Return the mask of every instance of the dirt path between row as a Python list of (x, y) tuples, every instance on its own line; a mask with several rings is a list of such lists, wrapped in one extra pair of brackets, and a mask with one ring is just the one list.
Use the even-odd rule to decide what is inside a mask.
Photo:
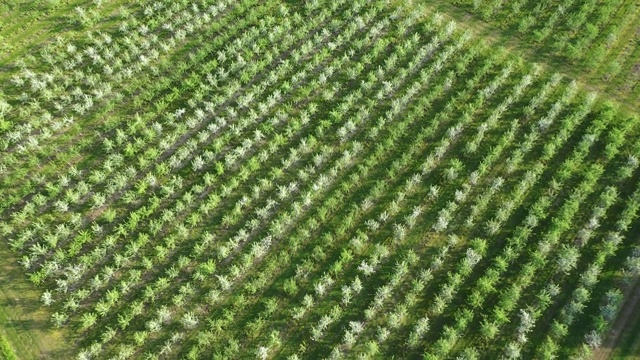
[(600, 348), (594, 351), (593, 358), (595, 360), (604, 360), (609, 359), (618, 344), (621, 337), (625, 332), (626, 326), (633, 326), (633, 321), (629, 321), (634, 318), (634, 311), (639, 311), (638, 306), (640, 303), (640, 279), (634, 285), (621, 310), (607, 337)]

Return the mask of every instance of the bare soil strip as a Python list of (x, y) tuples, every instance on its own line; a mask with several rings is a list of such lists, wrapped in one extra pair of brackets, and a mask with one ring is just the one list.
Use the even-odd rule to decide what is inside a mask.
[(593, 360), (604, 360), (609, 359), (618, 344), (621, 337), (626, 331), (631, 331), (627, 327), (632, 327), (634, 323), (633, 319), (639, 316), (634, 316), (634, 312), (640, 310), (638, 307), (640, 304), (640, 281), (637, 281), (634, 285), (621, 310), (620, 313), (602, 346), (594, 352)]

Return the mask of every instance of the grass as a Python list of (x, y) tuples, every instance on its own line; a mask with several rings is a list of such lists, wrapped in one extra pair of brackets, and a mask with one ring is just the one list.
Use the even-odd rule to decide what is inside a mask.
[[(635, 76), (624, 76), (625, 71), (621, 71), (618, 76), (610, 79), (606, 76), (608, 60), (604, 61), (601, 65), (594, 69), (587, 69), (582, 66), (576, 66), (557, 56), (550, 56), (547, 51), (543, 51), (518, 34), (512, 27), (501, 28), (492, 22), (488, 22), (462, 8), (443, 1), (432, 2), (422, 1), (421, 3), (431, 12), (440, 12), (445, 18), (454, 20), (458, 25), (471, 31), (475, 37), (491, 44), (505, 48), (508, 52), (518, 54), (530, 62), (535, 62), (545, 67), (547, 71), (563, 73), (579, 81), (584, 89), (597, 92), (599, 97), (616, 102), (623, 114), (637, 113), (640, 109), (640, 101), (637, 101), (637, 90), (632, 91), (629, 84), (633, 83)], [(640, 359), (640, 308), (634, 312), (632, 322), (626, 326), (613, 354), (612, 359)], [(635, 34), (635, 27), (629, 25), (621, 35), (622, 40), (618, 41), (619, 46), (625, 46)], [(629, 57), (634, 58), (640, 47), (632, 51), (627, 51)], [(618, 61), (623, 62), (625, 53), (619, 48), (620, 57)], [(640, 70), (640, 64), (634, 64), (634, 68)]]
[[(0, 278), (0, 360), (9, 359), (67, 359), (72, 357), (72, 350), (67, 333), (61, 330), (53, 330), (50, 320), (51, 314), (42, 305), (39, 299), (40, 293), (27, 279), (17, 260), (4, 241), (0, 245), (0, 271), (4, 274)], [(77, 37), (85, 31), (70, 23), (74, 8), (86, 2), (82, 0), (70, 0), (60, 1), (56, 0), (36, 1), (21, 0), (17, 1), (0, 1), (0, 82), (6, 81), (15, 72), (10, 70), (15, 60), (35, 54), (42, 45), (58, 36), (69, 38)], [(105, 18), (114, 14), (116, 10), (125, 1), (114, 1), (103, 7), (101, 12)], [(113, 26), (113, 20), (100, 23), (101, 27)]]
[[(24, 0), (8, 0), (0, 2), (0, 81), (7, 81), (9, 77), (15, 71), (9, 71), (16, 60), (35, 55), (43, 44), (58, 37), (63, 37), (67, 39), (78, 38), (88, 30), (73, 24), (71, 20), (75, 14), (74, 8), (87, 2), (82, 0), (42, 0), (38, 1)], [(113, 25), (113, 17), (117, 12), (118, 7), (125, 2), (121, 0), (110, 1), (108, 5), (103, 5), (100, 12), (103, 18), (100, 23), (91, 29), (93, 31)]]
[[(84, 334), (90, 334), (82, 339), (71, 338), (70, 335), (61, 331), (52, 331), (49, 319), (51, 312), (44, 308), (39, 300), (40, 292), (35, 290), (33, 286), (27, 282), (23, 271), (17, 263), (17, 258), (7, 249), (6, 240), (0, 243), (0, 257), (4, 260), (0, 267), (2, 274), (0, 278), (0, 330), (0, 350), (9, 354), (20, 354), (20, 357), (26, 359), (36, 358), (67, 359), (71, 358), (70, 353), (69, 344), (76, 345), (80, 343), (87, 345), (98, 336), (99, 329), (92, 329)], [(307, 251), (300, 251), (299, 254), (292, 251), (292, 254), (285, 254), (281, 257), (289, 262), (289, 256), (295, 259), (289, 263), (293, 264), (302, 262), (307, 257), (308, 253), (314, 253), (316, 248), (320, 250), (311, 257), (316, 256), (322, 260), (317, 260), (319, 264), (313, 269), (318, 278), (321, 272), (327, 270), (321, 265), (332, 263), (339, 255), (341, 249), (336, 245), (345, 243), (350, 235), (354, 235), (355, 229), (343, 222), (343, 214), (345, 217), (352, 212), (348, 211), (349, 204), (358, 203), (364, 196), (364, 189), (369, 187), (370, 183), (366, 183), (366, 186), (355, 188), (358, 190), (351, 193), (347, 190), (342, 190), (337, 184), (331, 191), (332, 196), (327, 195), (322, 199), (326, 200), (326, 206), (323, 205), (322, 210), (331, 209), (336, 209), (329, 211), (331, 214), (327, 222), (323, 226), (327, 233), (334, 233), (339, 234), (334, 237), (321, 239), (328, 243), (313, 247), (317, 242), (310, 242)], [(458, 22), (459, 27), (468, 28), (474, 32), (477, 39), (483, 38), (488, 40), (491, 45), (501, 45), (510, 52), (524, 54), (527, 58), (527, 60), (534, 61), (544, 64), (547, 70), (567, 73), (582, 80), (583, 83), (588, 83), (592, 80), (578, 70), (574, 70), (567, 64), (554, 60), (554, 58), (546, 58), (542, 55), (536, 53), (514, 34), (510, 34), (509, 32), (495, 29), (479, 20), (472, 17), (463, 11), (449, 5), (443, 4), (428, 5), (429, 10), (439, 10), (447, 14), (446, 16), (453, 18)], [(102, 160), (102, 151), (98, 151), (100, 144), (91, 145), (91, 130), (98, 129), (99, 115), (84, 116), (81, 125), (71, 130), (64, 136), (50, 143), (50, 148), (60, 151), (76, 139), (80, 139), (84, 144), (77, 153), (86, 152), (92, 149), (96, 151), (80, 159), (80, 168), (88, 171), (92, 168), (96, 168)], [(237, 335), (237, 338), (243, 339), (243, 347), (251, 349), (263, 344), (265, 341), (264, 337), (260, 338), (248, 343), (242, 337), (246, 333), (252, 329), (252, 324), (257, 323), (257, 317), (261, 313), (257, 312), (262, 308), (262, 301), (266, 299), (275, 299), (282, 294), (275, 286), (271, 286), (259, 296), (252, 297), (248, 295), (250, 307), (251, 311), (240, 313), (233, 321), (233, 328), (228, 331), (224, 336)], [(632, 356), (637, 359), (636, 355), (627, 355), (630, 354), (638, 354), (640, 347), (640, 340), (633, 335), (640, 332), (640, 314), (635, 313), (635, 320), (630, 323), (634, 324), (629, 326), (633, 331), (629, 331), (621, 342), (622, 346), (620, 350), (622, 352), (621, 356)], [(21, 54), (26, 54), (30, 51), (46, 41), (47, 37), (56, 32), (56, 26), (49, 28), (49, 32), (39, 32), (33, 29), (34, 33), (38, 33), (42, 37), (32, 39), (28, 36), (21, 34), (22, 38), (29, 38), (29, 40), (15, 40), (20, 43), (21, 48), (16, 52), (9, 55), (15, 58)], [(297, 347), (286, 348), (290, 345), (304, 345), (304, 337), (307, 333), (304, 328), (311, 323), (308, 322), (303, 324), (304, 326), (293, 328), (282, 326), (287, 329), (286, 336), (290, 340), (281, 350), (281, 354), (288, 352), (295, 352)], [(428, 237), (426, 241), (422, 235), (432, 235), (426, 230), (426, 234), (414, 235), (409, 238), (410, 239), (401, 249), (418, 247), (418, 244), (424, 245), (426, 249), (419, 249), (425, 253), (429, 252), (436, 248), (435, 240), (441, 241), (443, 239)], [(339, 325), (346, 325), (348, 319), (360, 319), (355, 314), (348, 314), (338, 321), (341, 322), (334, 326), (335, 332), (327, 336), (328, 339), (334, 341), (341, 341), (338, 337), (341, 332)], [(392, 346), (391, 350), (385, 348), (386, 353), (398, 356), (407, 355), (407, 354), (417, 356), (416, 351), (408, 352), (403, 348), (403, 343), (397, 340)], [(276, 274), (272, 271), (265, 270), (264, 273), (270, 274), (275, 280), (272, 284), (277, 284), (284, 283), (285, 279), (293, 276), (292, 272), (293, 268), (292, 265), (280, 274)], [(546, 164), (545, 174), (554, 174), (565, 158), (563, 153), (559, 152), (557, 157), (552, 158), (551, 164)], [(328, 343), (321, 343), (317, 345), (309, 345), (309, 349), (314, 355), (314, 357), (324, 357), (331, 349), (328, 348)], [(404, 142), (400, 142), (400, 146), (394, 148), (392, 152), (384, 160), (381, 164), (386, 165), (392, 165), (393, 160), (401, 157), (400, 153), (404, 153)], [(242, 301), (237, 300), (237, 303), (244, 307), (247, 301), (244, 297), (243, 292), (239, 294), (235, 294), (233, 298), (226, 299), (224, 304), (230, 308), (236, 307), (236, 300), (242, 297)], [(585, 129), (578, 126), (566, 146), (568, 151), (575, 146), (577, 141), (577, 136), (584, 133)], [(385, 197), (383, 204), (387, 204), (391, 199), (391, 195), (398, 192), (403, 186), (403, 178), (400, 178), (391, 188), (388, 197)], [(49, 14), (51, 23), (59, 22), (60, 29), (65, 28), (65, 22), (68, 23), (69, 16), (61, 15), (54, 19), (55, 15)], [(135, 104), (130, 110), (126, 104), (114, 112), (125, 118), (127, 114), (140, 106)], [(376, 170), (368, 173), (372, 178), (378, 178), (384, 176), (384, 170), (386, 170), (386, 166), (377, 166)], [(142, 201), (138, 201), (132, 207), (127, 201), (127, 205), (119, 204), (118, 210), (121, 210), (125, 213), (142, 204)], [(439, 329), (452, 320), (447, 317), (438, 318), (433, 327)], [(28, 165), (35, 171), (38, 171), (43, 174), (48, 167), (43, 166), (36, 161)], [(555, 315), (560, 305), (564, 304), (567, 299), (563, 296), (556, 306), (551, 307), (547, 315)], [(289, 314), (283, 310), (276, 312), (277, 320), (284, 324), (288, 319), (285, 317)], [(264, 176), (268, 176), (268, 165), (276, 166), (269, 161), (261, 171), (255, 173), (256, 177)], [(603, 84), (596, 83), (588, 87), (591, 90), (596, 90), (602, 94), (606, 90)], [(235, 221), (232, 227), (221, 230), (224, 234), (220, 237), (226, 237), (226, 234), (239, 229)], [(337, 291), (327, 296), (329, 302), (337, 302), (340, 293)], [(173, 261), (180, 255), (186, 254), (185, 247), (171, 255), (170, 261)], [(151, 347), (159, 347), (162, 339), (159, 335), (158, 337), (150, 340)], [(6, 183), (10, 185), (12, 181), (18, 184), (23, 176), (23, 173), (18, 174), (16, 170), (15, 177)], [(167, 201), (161, 205), (167, 208), (178, 202), (177, 196)], [(355, 269), (348, 267), (344, 272), (345, 278), (349, 278), (356, 273)], [(218, 210), (230, 211), (229, 204), (233, 204), (233, 200), (227, 200)], [(329, 306), (319, 308), (314, 312), (313, 316), (330, 311)], [(523, 301), (528, 301), (533, 295), (533, 290), (537, 290), (537, 288), (533, 288), (522, 297)], [(38, 22), (29, 23), (23, 31), (31, 31), (30, 29), (39, 27)], [(457, 301), (466, 298), (466, 286), (462, 289), (460, 297), (452, 305), (458, 305)], [(639, 106), (633, 102), (629, 102), (624, 106), (629, 110), (633, 110)], [(140, 319), (130, 327), (133, 328), (142, 328), (144, 319)], [(452, 152), (457, 156), (461, 156), (462, 152), (458, 147), (463, 145), (455, 145), (456, 147)], [(380, 235), (379, 239), (387, 239), (391, 236), (388, 230)], [(148, 271), (149, 277), (157, 275), (163, 268), (159, 265), (158, 272), (152, 271)], [(211, 341), (211, 346), (218, 347), (224, 346), (223, 342)], [(488, 258), (494, 258), (493, 250), (498, 251), (500, 245), (496, 243), (496, 247), (491, 248), (491, 254)], [(87, 216), (90, 220), (95, 220), (99, 212), (91, 213)], [(310, 291), (312, 283), (302, 283), (301, 287)], [(402, 329), (402, 337), (406, 337), (410, 329), (407, 327)], [(183, 169), (180, 173), (183, 177), (187, 177), (191, 172)], [(407, 167), (407, 170), (417, 171), (420, 170), (414, 167), (417, 163)], [(377, 276), (386, 276), (389, 269), (385, 268), (385, 271), (381, 271)], [(465, 280), (465, 284), (470, 284), (476, 280), (472, 275), (469, 280)], [(163, 92), (160, 89), (157, 94), (153, 94), (153, 99), (159, 98)], [(160, 300), (168, 303), (169, 300), (168, 296), (174, 294), (167, 292), (167, 297)], [(398, 251), (393, 253), (393, 260), (403, 252)], [(419, 151), (419, 154), (426, 153), (427, 145)], [(434, 211), (443, 206), (440, 202), (437, 206), (432, 207)], [(438, 283), (443, 282), (445, 277), (441, 276), (437, 278)], [(50, 165), (52, 170), (47, 175), (54, 176), (54, 167)], [(232, 199), (240, 196), (240, 192), (234, 192)], [(475, 163), (479, 159), (471, 158), (468, 163)], [(286, 303), (285, 299), (283, 308), (290, 306), (293, 302)], [(371, 282), (376, 286), (379, 285), (378, 278)], [(436, 333), (427, 340), (437, 340)], [(485, 113), (480, 110), (478, 118), (484, 117)], [(341, 204), (335, 205), (337, 202), (332, 200), (339, 199), (343, 200)], [(451, 185), (450, 192), (459, 185), (456, 181), (455, 186)], [(490, 109), (492, 104), (498, 99), (493, 99), (487, 107)], [(0, 28), (0, 35), (6, 32), (6, 26), (4, 29)], [(371, 299), (367, 298), (359, 304), (363, 305)], [(227, 177), (234, 176), (227, 173), (222, 179), (227, 180)], [(500, 173), (501, 168), (496, 164), (496, 172)], [(28, 172), (26, 168), (21, 168), (25, 176)], [(585, 216), (582, 209), (579, 216), (580, 219)], [(0, 63), (5, 63), (6, 58), (0, 58)], [(305, 291), (302, 290), (298, 292), (300, 298)], [(588, 154), (598, 153), (603, 149), (597, 150)], [(134, 90), (138, 88), (128, 83), (127, 86), (131, 86)], [(280, 159), (276, 155), (273, 160), (276, 162)], [(160, 263), (162, 265), (172, 263), (168, 261)], [(58, 158), (57, 161), (63, 163), (67, 162)], [(426, 309), (426, 302), (431, 300), (427, 299), (423, 301)], [(10, 359), (12, 355), (1, 355)], [(121, 309), (125, 309), (125, 302), (124, 300)], [(453, 265), (453, 263), (446, 263), (447, 267)], [(328, 110), (323, 108), (322, 113), (328, 112)], [(73, 10), (72, 7), (65, 7), (65, 9)], [(580, 126), (585, 126), (590, 122), (586, 122)], [(428, 230), (428, 226), (424, 224), (424, 229)], [(337, 148), (341, 150), (346, 146), (342, 146)], [(491, 140), (486, 140), (482, 143), (485, 144)], [(63, 301), (59, 301), (56, 305), (60, 305)], [(221, 220), (216, 217), (216, 223)], [(108, 320), (114, 322), (114, 317)], [(130, 332), (123, 336), (128, 336), (132, 333)], [(2, 9), (2, 2), (0, 2), (0, 9)], [(4, 79), (0, 74), (0, 81)], [(607, 98), (607, 94), (600, 97)], [(112, 115), (110, 111), (105, 110), (104, 113), (108, 112)], [(194, 184), (189, 180), (189, 185)], [(593, 161), (593, 157), (587, 161)], [(615, 166), (612, 162), (609, 166)], [(592, 195), (587, 199), (593, 199)], [(422, 305), (418, 309), (422, 311)], [(422, 225), (417, 228), (423, 229)], [(439, 103), (436, 101), (436, 108)], [(390, 261), (389, 264), (393, 263), (395, 261)], [(138, 80), (142, 85), (142, 80)], [(353, 170), (354, 175), (357, 170)], [(385, 240), (385, 245), (389, 242)], [(322, 251), (324, 245), (325, 252)], [(259, 262), (257, 266), (262, 266)], [(179, 280), (184, 280), (184, 278), (179, 278)], [(171, 233), (170, 229), (166, 232)], [(535, 343), (540, 342), (536, 339)], [(495, 138), (491, 137), (489, 138), (495, 140)], [(421, 192), (420, 195), (426, 195)], [(497, 355), (497, 349), (494, 353)], [(405, 138), (409, 139), (410, 135)], [(6, 74), (10, 74), (9, 70)], [(249, 294), (248, 290), (245, 294)], [(487, 352), (483, 355), (487, 356)], [(330, 203), (334, 205), (327, 205)]]
[[(16, 259), (3, 242), (0, 246), (0, 256), (3, 260), (0, 264), (0, 270), (3, 275), (0, 279), (0, 334), (2, 338), (1, 351), (8, 353), (9, 344), (16, 354), (20, 354), (20, 359), (65, 359), (70, 357), (70, 350), (67, 346), (66, 335), (63, 331), (53, 330), (49, 320), (50, 314), (41, 304), (39, 300), (39, 292), (26, 279), (22, 271), (16, 263)], [(6, 359), (12, 359), (5, 354)]]
[[(640, 109), (640, 101), (637, 101), (638, 90), (628, 91), (621, 89), (629, 77), (620, 76), (621, 80), (617, 78), (612, 83), (605, 81), (604, 76), (606, 65), (595, 70), (587, 69), (583, 66), (577, 66), (557, 56), (550, 55), (549, 52), (534, 45), (528, 39), (524, 38), (515, 30), (510, 28), (502, 29), (495, 24), (484, 21), (477, 16), (460, 7), (451, 4), (445, 1), (439, 1), (433, 2), (420, 0), (421, 5), (433, 12), (438, 12), (447, 18), (455, 20), (459, 26), (471, 30), (478, 39), (482, 39), (493, 45), (504, 47), (511, 52), (523, 57), (530, 62), (536, 62), (545, 67), (550, 71), (563, 73), (579, 81), (584, 89), (597, 92), (599, 97), (612, 100), (619, 101), (621, 109), (637, 113)], [(624, 36), (634, 36), (629, 33)]]
[(1, 360), (17, 360), (17, 358), (11, 346), (4, 336), (0, 333), (0, 354)]

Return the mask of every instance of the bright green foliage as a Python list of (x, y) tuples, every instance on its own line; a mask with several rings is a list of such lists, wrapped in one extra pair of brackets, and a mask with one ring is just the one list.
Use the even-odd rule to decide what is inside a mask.
[[(78, 359), (319, 358), (564, 358), (597, 348), (619, 312), (625, 287), (610, 276), (622, 273), (629, 282), (637, 278), (636, 254), (631, 249), (640, 199), (638, 184), (638, 118), (619, 111), (616, 102), (601, 100), (576, 81), (520, 58), (506, 49), (487, 46), (462, 25), (415, 5), (388, 1), (162, 0), (127, 3), (113, 13), (103, 13), (100, 0), (77, 8), (68, 24), (87, 30), (80, 38), (54, 38), (29, 60), (16, 63), (0, 107), (1, 187), (0, 234), (18, 257), (27, 277), (42, 291), (41, 304), (51, 311), (51, 326), (69, 329)], [(615, 260), (629, 255), (624, 266)]]

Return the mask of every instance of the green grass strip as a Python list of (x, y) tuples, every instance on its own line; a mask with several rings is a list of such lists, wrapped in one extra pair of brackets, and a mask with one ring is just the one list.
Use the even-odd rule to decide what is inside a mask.
[(2, 335), (0, 333), (0, 360), (16, 360), (18, 359), (9, 343), (6, 338)]

